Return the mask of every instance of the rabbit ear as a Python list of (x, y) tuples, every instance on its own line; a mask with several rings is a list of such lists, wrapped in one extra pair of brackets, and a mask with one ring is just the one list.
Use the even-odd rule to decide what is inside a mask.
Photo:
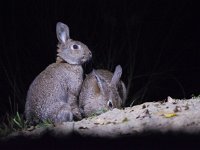
[(118, 87), (118, 91), (120, 96), (122, 100), (122, 106), (124, 106), (127, 98), (127, 91), (124, 83), (121, 81)]
[(62, 42), (64, 45), (66, 41), (70, 38), (69, 35), (69, 29), (67, 25), (60, 22), (58, 22), (56, 26), (56, 30), (57, 38), (61, 44)]
[(97, 84), (100, 90), (100, 94), (101, 93), (104, 95), (105, 94), (104, 89), (103, 83), (104, 84), (103, 82), (105, 81), (102, 81), (94, 69), (93, 71), (94, 76), (95, 75), (97, 82)]
[(111, 84), (116, 85), (117, 85), (117, 84), (119, 81), (121, 77), (122, 73), (122, 69), (120, 65), (119, 65), (117, 66), (116, 66), (113, 77), (112, 76)]

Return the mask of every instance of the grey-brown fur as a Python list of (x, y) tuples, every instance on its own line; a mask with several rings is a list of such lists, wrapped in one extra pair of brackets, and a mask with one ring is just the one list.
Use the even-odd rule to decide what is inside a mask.
[(81, 65), (92, 57), (91, 53), (87, 46), (80, 42), (70, 39), (69, 34), (69, 30), (66, 24), (61, 23), (57, 23), (56, 29), (57, 37), (59, 41), (58, 48), (57, 61), (49, 66), (37, 76), (30, 86), (27, 95), (26, 103), (25, 108), (25, 115), (28, 122), (34, 122), (43, 121), (48, 119), (55, 123), (59, 123), (67, 121), (72, 121), (74, 118), (81, 119), (81, 115), (78, 106), (78, 101), (77, 99), (80, 92), (81, 87), (83, 80), (83, 70)]
[(102, 113), (105, 110), (113, 109), (114, 108), (120, 108), (124, 105), (126, 98), (126, 88), (124, 84), (120, 79), (122, 72), (122, 67), (118, 65), (115, 70), (114, 74), (111, 72), (107, 70), (103, 70), (101, 69), (97, 70), (93, 70), (90, 74), (87, 75), (83, 83), (80, 94), (79, 99), (79, 106), (84, 117), (88, 117), (94, 114)]

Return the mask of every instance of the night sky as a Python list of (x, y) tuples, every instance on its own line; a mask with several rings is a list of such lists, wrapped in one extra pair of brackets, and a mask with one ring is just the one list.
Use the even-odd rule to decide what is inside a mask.
[(135, 99), (135, 105), (147, 101), (153, 101), (162, 100), (169, 96), (176, 98), (189, 98), (193, 95), (200, 95), (200, 89), (200, 22), (200, 12), (197, 4), (190, 0), (164, 0), (160, 1), (156, 0), (136, 0), (124, 1), (95, 0), (91, 1), (83, 0), (75, 0), (71, 1), (65, 0), (48, 0), (22, 1), (11, 0), (1, 3), (0, 48), (0, 113), (4, 114), (8, 112), (16, 111), (23, 112), (27, 89), (36, 76), (50, 64), (55, 62), (57, 43), (55, 28), (58, 21), (62, 22), (68, 25), (70, 29), (70, 35), (72, 39), (78, 40), (84, 43), (89, 47), (93, 54), (93, 58), (91, 62), (83, 66), (87, 74), (93, 69), (103, 68), (113, 71), (116, 65), (120, 64), (123, 69), (123, 74), (122, 79), (128, 88), (129, 92), (127, 106)]

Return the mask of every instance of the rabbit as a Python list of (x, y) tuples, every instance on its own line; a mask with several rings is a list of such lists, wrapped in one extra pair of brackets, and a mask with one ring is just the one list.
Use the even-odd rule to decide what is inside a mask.
[(81, 113), (83, 117), (89, 117), (93, 115), (98, 115), (104, 112), (104, 111), (111, 110), (114, 108), (122, 108), (125, 103), (126, 97), (127, 97), (125, 84), (120, 80), (122, 73), (122, 69), (120, 65), (119, 65), (115, 67), (114, 75), (111, 71), (101, 69), (97, 70), (93, 70), (90, 74), (88, 74), (83, 82), (81, 90), (79, 97), (79, 106)]
[(92, 56), (91, 52), (87, 46), (81, 42), (70, 39), (68, 26), (60, 22), (58, 22), (56, 26), (56, 32), (58, 41), (57, 57), (56, 62), (51, 64), (34, 79), (28, 90), (27, 95), (25, 107), (25, 116), (27, 120), (30, 124), (37, 123), (43, 121), (48, 120), (55, 124), (70, 121), (77, 120), (82, 118), (79, 110), (78, 103), (78, 98), (83, 80), (83, 71), (82, 64), (90, 60)]

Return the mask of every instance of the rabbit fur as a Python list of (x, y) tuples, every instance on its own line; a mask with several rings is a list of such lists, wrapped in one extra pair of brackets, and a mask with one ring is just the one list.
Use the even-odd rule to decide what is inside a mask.
[(79, 106), (83, 117), (88, 117), (94, 115), (98, 115), (102, 113), (107, 110), (109, 110), (115, 108), (123, 108), (121, 107), (125, 104), (126, 96), (126, 89), (125, 85), (120, 79), (120, 78), (122, 74), (122, 69), (120, 65), (116, 66), (114, 74), (110, 71), (101, 69), (97, 70), (93, 70), (90, 74), (88, 74), (83, 82), (83, 83), (79, 97)]
[(57, 53), (57, 59), (55, 63), (51, 64), (34, 79), (28, 90), (27, 95), (25, 107), (25, 116), (28, 122), (33, 123), (37, 123), (41, 121), (49, 120), (55, 123), (60, 123), (68, 121), (72, 121), (75, 119), (82, 119), (79, 109), (78, 104), (78, 98), (83, 80), (83, 70), (81, 65), (90, 59), (92, 56), (91, 52), (86, 45), (78, 41), (73, 41), (75, 40), (70, 39), (68, 26), (60, 22), (58, 22), (56, 26), (57, 39), (59, 41)]

